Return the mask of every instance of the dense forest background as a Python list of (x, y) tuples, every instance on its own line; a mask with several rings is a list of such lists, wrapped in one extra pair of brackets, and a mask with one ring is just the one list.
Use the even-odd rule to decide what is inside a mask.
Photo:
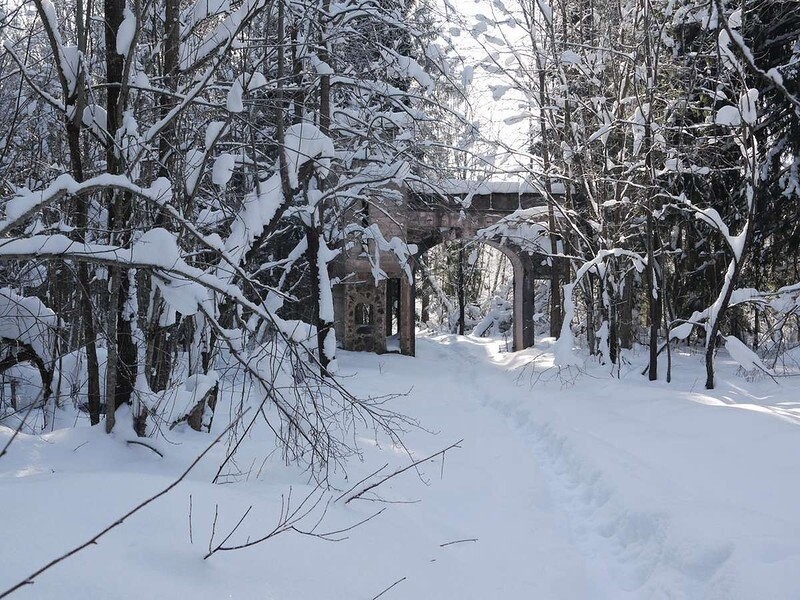
[[(496, 0), (467, 7), (430, 1), (243, 0), (20, 1), (0, 8), (0, 191), (2, 198), (0, 241), (4, 415), (33, 415), (37, 428), (54, 428), (66, 408), (109, 431), (121, 425), (145, 437), (185, 423), (198, 431), (211, 428), (221, 376), (244, 377), (288, 457), (321, 465), (346, 453), (346, 431), (362, 420), (392, 432), (399, 416), (382, 411), (379, 402), (354, 397), (337, 379), (330, 263), (345, 244), (382, 244), (402, 261), (414, 261), (413, 250), (389, 243), (365, 215), (409, 184), (444, 193), (446, 181), (501, 179), (532, 185), (548, 200), (545, 224), (520, 210), (484, 236), (484, 242), (508, 240), (550, 258), (566, 258), (570, 269), (537, 286), (535, 302), (542, 333), (559, 339), (555, 359), (563, 369), (577, 364), (576, 345), (614, 369), (637, 344), (649, 348), (649, 379), (670, 378), (670, 350), (679, 342), (704, 348), (707, 388), (714, 387), (714, 356), (722, 345), (746, 368), (777, 374), (791, 367), (800, 325), (798, 184), (800, 8), (796, 2), (775, 0), (679, 0), (581, 1)], [(510, 328), (511, 274), (500, 252), (466, 239), (417, 257), (418, 323), (457, 332), (501, 336)]]

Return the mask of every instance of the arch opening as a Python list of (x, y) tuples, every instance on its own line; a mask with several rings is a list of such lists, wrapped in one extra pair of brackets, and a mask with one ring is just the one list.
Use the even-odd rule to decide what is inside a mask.
[(418, 325), (430, 329), (454, 333), (507, 338), (510, 347), (513, 324), (513, 292), (514, 270), (511, 260), (504, 251), (492, 245), (475, 240), (445, 241), (430, 248), (418, 257), (415, 286), (416, 290), (415, 314)]
[(531, 257), (511, 247), (488, 240), (452, 237), (433, 239), (421, 245), (416, 258), (414, 297), (412, 307), (417, 325), (424, 328), (455, 333), (499, 337), (505, 343), (500, 347), (509, 351), (523, 349), (534, 344), (534, 308), (535, 290)]

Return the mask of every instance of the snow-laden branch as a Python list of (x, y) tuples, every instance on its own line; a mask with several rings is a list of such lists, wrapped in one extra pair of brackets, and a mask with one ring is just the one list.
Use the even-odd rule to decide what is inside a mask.
[[(245, 196), (242, 207), (236, 215), (231, 226), (231, 232), (225, 241), (223, 251), (229, 259), (229, 266), (237, 267), (241, 265), (257, 240), (261, 237), (280, 212), (281, 207), (291, 199), (284, 196), (280, 173), (275, 173), (267, 181), (260, 183)], [(327, 176), (331, 160), (335, 154), (333, 142), (314, 125), (310, 123), (300, 123), (287, 127), (285, 135), (286, 140), (283, 150), (287, 166), (289, 183), (292, 188), (299, 187), (299, 175), (301, 167), (312, 160), (321, 177)], [(228, 270), (228, 265), (221, 265), (216, 272), (220, 279), (231, 281), (234, 273)]]
[(579, 365), (577, 357), (573, 353), (574, 338), (571, 328), (571, 322), (575, 315), (575, 308), (573, 293), (575, 287), (591, 270), (601, 266), (608, 257), (626, 257), (631, 260), (636, 270), (640, 273), (644, 270), (646, 261), (639, 253), (621, 248), (599, 251), (595, 257), (585, 263), (577, 270), (573, 281), (562, 286), (563, 292), (564, 314), (560, 336), (554, 348), (555, 364), (559, 366)]
[[(756, 64), (753, 52), (745, 42), (740, 33), (732, 28), (728, 19), (721, 18), (719, 21), (728, 39), (723, 41), (730, 43), (733, 42), (744, 57), (748, 67), (770, 85), (779, 91), (782, 96), (795, 107), (796, 110), (800, 109), (800, 99), (793, 95), (784, 84), (783, 78), (776, 69), (772, 69), (765, 71)], [(716, 9), (720, 15), (724, 14), (723, 8), (721, 0), (713, 0), (715, 4)]]
[(272, 323), (289, 340), (303, 342), (308, 339), (308, 333), (298, 329), (296, 322), (284, 320), (264, 304), (249, 301), (240, 287), (213, 274), (187, 264), (183, 257), (174, 234), (162, 228), (155, 228), (145, 232), (131, 247), (125, 247), (76, 241), (62, 234), (9, 238), (0, 241), (0, 262), (37, 258), (44, 260), (72, 260), (130, 268), (153, 270), (155, 282), (170, 307), (186, 316), (196, 314), (203, 307), (212, 312), (214, 293), (227, 298), (245, 309)]
[(235, 37), (266, 4), (266, 0), (245, 0), (238, 8), (229, 14), (205, 36), (199, 47), (193, 52), (189, 51), (185, 42), (181, 44), (180, 53), (180, 69), (184, 72), (190, 71), (209, 59), (215, 51), (231, 42)]
[(31, 217), (35, 212), (47, 204), (55, 202), (68, 195), (78, 196), (88, 194), (102, 190), (113, 189), (132, 193), (161, 204), (168, 201), (171, 197), (171, 184), (167, 178), (159, 178), (149, 187), (143, 187), (133, 183), (125, 176), (119, 175), (103, 174), (79, 183), (71, 176), (67, 174), (62, 174), (43, 190), (33, 192), (26, 189), (22, 190), (4, 202), (5, 214), (5, 219), (0, 220), (0, 235), (6, 233), (9, 229)]

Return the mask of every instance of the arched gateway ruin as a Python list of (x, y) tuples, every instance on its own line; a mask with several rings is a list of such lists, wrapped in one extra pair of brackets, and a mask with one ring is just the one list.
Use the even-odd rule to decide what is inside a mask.
[[(363, 226), (377, 225), (384, 239), (379, 243), (373, 241), (348, 243), (332, 265), (332, 275), (338, 283), (334, 287), (335, 326), (337, 338), (344, 350), (386, 352), (393, 316), (399, 321), (399, 352), (411, 356), (415, 355), (415, 299), (414, 273), (418, 257), (429, 249), (444, 241), (477, 239), (502, 251), (512, 261), (514, 276), (513, 347), (515, 351), (532, 346), (534, 341), (533, 281), (537, 279), (550, 279), (552, 268), (559, 268), (557, 261), (550, 266), (544, 255), (524, 251), (512, 241), (489, 239), (479, 233), (517, 211), (524, 209), (526, 220), (547, 221), (546, 199), (530, 187), (521, 188), (519, 184), (454, 182), (446, 187), (444, 195), (421, 191), (406, 186), (392, 191), (387, 197), (363, 206), (364, 213)], [(390, 248), (399, 244), (410, 249), (410, 258), (404, 265)], [(376, 276), (376, 265), (385, 275)]]

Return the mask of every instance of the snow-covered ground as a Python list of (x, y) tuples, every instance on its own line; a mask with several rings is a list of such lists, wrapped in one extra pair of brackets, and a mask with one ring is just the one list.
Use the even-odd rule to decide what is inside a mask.
[[(230, 542), (257, 537), (272, 528), (289, 486), (295, 503), (312, 489), (301, 472), (281, 465), (256, 439), (248, 440), (238, 467), (252, 476), (226, 485), (209, 484), (226, 449), (219, 445), (179, 487), (86, 550), (44, 574), (14, 597), (36, 599), (232, 598), (237, 599), (373, 599), (395, 582), (382, 599), (717, 598), (800, 598), (800, 391), (795, 379), (748, 381), (720, 356), (719, 390), (704, 391), (701, 356), (675, 355), (673, 383), (649, 383), (639, 375), (644, 357), (622, 368), (620, 380), (609, 375), (607, 367), (594, 366), (581, 373), (555, 370), (547, 342), (520, 354), (500, 353), (498, 341), (450, 336), (420, 336), (417, 357), (341, 353), (340, 367), (348, 387), (361, 395), (409, 392), (393, 400), (393, 407), (418, 419), (424, 429), (409, 430), (404, 441), (415, 457), (424, 457), (463, 438), (461, 447), (390, 480), (375, 491), (389, 503), (361, 500), (331, 503), (318, 533), (348, 527), (385, 508), (383, 513), (333, 542), (290, 532), (249, 549), (218, 553), (204, 561), (217, 511), (215, 540), (219, 543), (252, 504), (251, 512)], [(0, 462), (4, 543), (0, 544), (0, 591), (52, 558), (86, 539), (141, 500), (169, 483), (209, 441), (208, 435), (175, 431), (153, 442), (166, 456), (124, 442), (133, 437), (80, 427), (16, 439)], [(333, 484), (344, 490), (388, 462), (387, 473), (410, 462), (406, 451), (363, 435), (364, 460), (332, 475)], [(4, 428), (0, 444), (11, 434)]]

